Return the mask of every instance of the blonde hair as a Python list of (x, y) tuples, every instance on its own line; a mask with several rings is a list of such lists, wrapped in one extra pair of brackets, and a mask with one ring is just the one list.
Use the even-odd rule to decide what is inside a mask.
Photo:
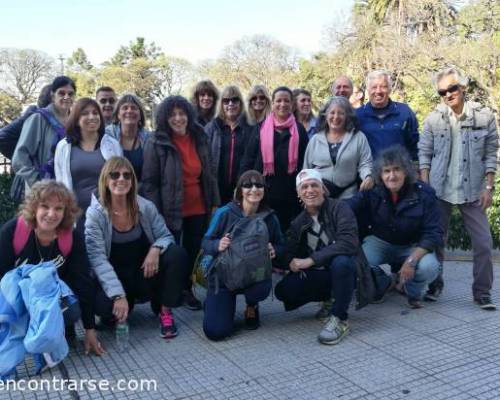
[(266, 106), (264, 110), (264, 120), (271, 112), (271, 98), (268, 91), (264, 85), (254, 85), (248, 95), (247, 100), (248, 118), (248, 122), (250, 125), (254, 125), (260, 122), (256, 117), (255, 112), (251, 105), (251, 99), (261, 93), (266, 97)]
[(64, 204), (64, 216), (57, 230), (62, 230), (71, 229), (81, 213), (81, 211), (77, 204), (74, 194), (62, 183), (54, 180), (45, 179), (35, 183), (29, 192), (20, 206), (18, 214), (33, 228), (37, 228), (36, 213), (39, 205), (50, 198), (55, 197)]
[(221, 95), (218, 101), (217, 117), (225, 121), (226, 117), (223, 108), (223, 99), (226, 98), (237, 97), (240, 101), (240, 112), (238, 118), (242, 116), (246, 119), (245, 103), (241, 92), (238, 87), (234, 85), (229, 85), (231, 86), (227, 86), (222, 90)]
[(132, 165), (127, 158), (116, 156), (114, 156), (108, 159), (102, 168), (98, 184), (99, 201), (103, 207), (107, 209), (109, 214), (111, 211), (111, 202), (112, 204), (111, 194), (107, 184), (109, 174), (122, 168), (127, 169), (132, 175), (131, 184), (131, 188), (126, 197), (127, 209), (129, 214), (134, 222), (137, 223), (139, 219), (139, 209), (137, 199), (137, 187), (138, 185), (136, 176)]

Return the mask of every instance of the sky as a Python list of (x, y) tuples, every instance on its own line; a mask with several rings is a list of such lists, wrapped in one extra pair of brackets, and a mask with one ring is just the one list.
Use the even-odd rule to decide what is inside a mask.
[(214, 59), (219, 56), (224, 47), (245, 36), (260, 34), (269, 35), (298, 50), (300, 55), (307, 57), (316, 52), (326, 48), (325, 35), (327, 26), (344, 23), (351, 10), (354, 0), (253, 0), (244, 2), (236, 0), (175, 0), (0, 0), (1, 19), (0, 28), (0, 48), (29, 48), (43, 51), (53, 57), (67, 57), (79, 47), (84, 49), (93, 65), (97, 65), (110, 58), (121, 45), (126, 45), (138, 36), (145, 37), (147, 42), (154, 41), (168, 55), (185, 58), (194, 63), (207, 59)]

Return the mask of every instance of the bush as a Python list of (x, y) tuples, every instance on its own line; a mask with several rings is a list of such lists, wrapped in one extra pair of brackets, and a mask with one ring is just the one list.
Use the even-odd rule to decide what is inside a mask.
[(9, 195), (10, 188), (12, 181), (12, 176), (9, 174), (0, 174), (0, 225), (10, 219), (15, 215), (16, 209), (16, 205), (11, 199)]

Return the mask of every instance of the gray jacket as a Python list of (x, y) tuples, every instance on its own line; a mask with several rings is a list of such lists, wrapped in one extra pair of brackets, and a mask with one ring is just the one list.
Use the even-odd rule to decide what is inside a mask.
[[(305, 154), (303, 168), (310, 168), (317, 169), (321, 174), (322, 178), (331, 182), (340, 187), (344, 187), (355, 182), (358, 174), (362, 180), (372, 174), (372, 160), (371, 151), (367, 140), (364, 134), (360, 130), (356, 133), (350, 132), (346, 133), (339, 149), (335, 165), (333, 165), (330, 155), (329, 146), (324, 130), (313, 135), (308, 144)], [(351, 198), (356, 192), (356, 187), (354, 184), (342, 193), (341, 198)]]
[[(86, 211), (85, 232), (85, 239), (89, 261), (92, 269), (99, 281), (104, 291), (109, 298), (118, 295), (125, 295), (123, 287), (117, 276), (113, 267), (110, 263), (109, 259), (111, 252), (112, 230), (112, 223), (108, 212), (93, 194), (90, 207)], [(158, 212), (154, 204), (138, 195), (137, 198), (139, 209), (139, 222), (150, 243), (161, 248), (161, 253), (165, 252), (170, 244), (174, 243), (174, 238), (166, 226), (164, 219)]]
[[(110, 124), (106, 126), (105, 131), (106, 133), (115, 139), (119, 142), (120, 142), (121, 132), (121, 128), (119, 124)], [(138, 137), (141, 147), (144, 148), (145, 143), (151, 134), (152, 133), (145, 129), (141, 129), (138, 133)], [(140, 179), (140, 177), (137, 178)]]
[[(498, 141), (498, 136), (494, 114), (486, 107), (474, 102), (467, 103), (471, 116), (466, 118), (461, 124), (461, 131), (463, 160), (458, 167), (464, 178), (463, 186), (466, 202), (472, 202), (478, 199), (484, 187), (485, 174), (491, 172), (496, 173)], [(429, 115), (424, 122), (423, 128), (418, 145), (419, 149), (419, 159), (420, 169), (430, 169), (429, 183), (435, 190), (438, 198), (443, 197), (445, 179), (451, 155), (451, 132), (447, 106), (441, 103)]]

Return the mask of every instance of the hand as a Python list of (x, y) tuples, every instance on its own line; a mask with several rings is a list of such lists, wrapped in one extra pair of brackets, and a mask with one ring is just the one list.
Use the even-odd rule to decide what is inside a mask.
[(86, 329), (85, 332), (84, 342), (85, 350), (85, 354), (88, 355), (91, 353), (97, 354), (95, 355), (99, 356), (103, 355), (106, 353), (100, 342), (98, 341), (95, 329)]
[(421, 169), (420, 172), (420, 180), (426, 183), (429, 183), (429, 169)]
[(269, 253), (270, 258), (273, 259), (276, 257), (276, 253), (274, 248), (272, 244), (270, 243), (268, 243), (268, 247)]
[(372, 189), (374, 185), (374, 181), (372, 177), (371, 176), (367, 176), (362, 182), (359, 189), (361, 191), (366, 191)]
[(141, 267), (144, 271), (144, 277), (147, 278), (153, 277), (157, 273), (159, 269), (160, 249), (155, 247), (151, 247), (148, 253), (145, 258), (143, 263)]
[(492, 192), (489, 190), (485, 189), (480, 193), (479, 203), (483, 209), (484, 211), (492, 205)]
[(123, 322), (127, 319), (128, 313), (129, 308), (127, 299), (125, 298), (122, 298), (115, 300), (113, 304), (113, 314), (118, 321), (119, 322)]
[(405, 262), (402, 266), (400, 270), (400, 278), (403, 283), (413, 279), (415, 272), (415, 268)]
[(314, 265), (314, 261), (310, 258), (303, 259), (293, 258), (289, 265), (290, 269), (294, 272), (297, 272), (303, 269), (306, 269)]
[(221, 252), (227, 249), (229, 246), (231, 242), (231, 240), (229, 234), (227, 234), (222, 238), (220, 239), (218, 247), (218, 251)]

